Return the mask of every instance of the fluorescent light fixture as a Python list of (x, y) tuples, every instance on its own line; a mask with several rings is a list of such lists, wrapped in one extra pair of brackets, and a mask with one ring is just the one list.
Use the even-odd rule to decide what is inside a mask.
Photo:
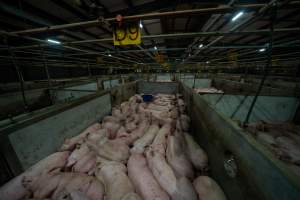
[(58, 41), (51, 39), (47, 39), (48, 42), (56, 44), (62, 44), (60, 43), (62, 42)]
[(142, 20), (141, 22), (140, 20), (139, 27), (142, 28), (143, 28)]
[(157, 48), (158, 47), (154, 46), (154, 49), (157, 50)]
[(240, 12), (233, 17), (232, 20), (233, 21), (235, 21), (236, 20), (244, 14), (244, 12), (240, 11), (242, 12)]
[(260, 51), (258, 52), (263, 52), (267, 49), (264, 48), (262, 48), (258, 50)]
[(199, 48), (202, 48), (204, 45), (201, 43), (199, 46)]

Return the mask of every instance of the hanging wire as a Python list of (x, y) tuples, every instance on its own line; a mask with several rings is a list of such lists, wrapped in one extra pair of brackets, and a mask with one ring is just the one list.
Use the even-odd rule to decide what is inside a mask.
[(47, 78), (48, 84), (48, 88), (49, 88), (48, 92), (51, 104), (53, 104), (54, 101), (52, 101), (56, 98), (53, 97), (52, 84), (50, 75), (47, 61), (44, 49), (41, 45), (40, 47), (42, 56), (45, 70)]
[(24, 85), (24, 81), (22, 73), (19, 66), (18, 65), (17, 61), (15, 60), (17, 59), (13, 51), (9, 45), (8, 43), (8, 39), (6, 36), (4, 39), (4, 43), (6, 44), (10, 54), (11, 61), (16, 70), (17, 74), (20, 84), (20, 85), (22, 96), (23, 101), (25, 110), (28, 110), (28, 104), (26, 99)]
[(272, 60), (273, 42), (273, 36), (274, 26), (277, 15), (277, 6), (278, 8), (277, 1), (274, 3), (273, 4), (271, 9), (270, 22), (270, 35), (269, 44), (267, 48), (267, 61), (263, 71), (263, 76), (262, 78), (259, 86), (254, 97), (249, 109), (244, 122), (244, 125), (247, 125), (251, 116), (252, 112), (258, 97), (262, 89), (267, 76), (268, 76), (269, 71), (269, 67), (272, 67)]

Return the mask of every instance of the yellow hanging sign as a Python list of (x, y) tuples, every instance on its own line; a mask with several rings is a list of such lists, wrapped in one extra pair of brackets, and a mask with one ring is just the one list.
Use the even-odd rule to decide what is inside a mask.
[(113, 38), (114, 44), (115, 46), (122, 45), (141, 44), (141, 31), (139, 26), (138, 23), (125, 23), (123, 24), (115, 24), (113, 30)]

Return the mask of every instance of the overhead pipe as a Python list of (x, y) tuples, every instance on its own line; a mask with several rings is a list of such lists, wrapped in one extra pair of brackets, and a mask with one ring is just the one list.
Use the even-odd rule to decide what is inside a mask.
[[(115, 54), (130, 53), (149, 52), (153, 52), (172, 51), (182, 51), (188, 49), (186, 48), (159, 48), (156, 50), (152, 48), (148, 49), (143, 48), (143, 49), (128, 50), (124, 50), (116, 52), (111, 52), (111, 54), (117, 53)], [(226, 46), (211, 46), (207, 48), (214, 49), (255, 49), (264, 48), (267, 46), (263, 45), (232, 45)], [(300, 45), (274, 45), (273, 48), (296, 48), (300, 47)], [(74, 54), (77, 55), (85, 55), (87, 54)], [(50, 55), (49, 57), (56, 57), (55, 55), (53, 56)], [(193, 49), (199, 49), (195, 47), (194, 47)], [(102, 53), (106, 53), (104, 52), (99, 52)], [(93, 54), (89, 54), (87, 55), (92, 55)]]
[[(149, 35), (145, 35), (140, 37), (143, 39), (152, 39), (156, 38), (157, 39), (179, 38), (186, 38), (202, 36), (220, 36), (223, 38), (224, 36), (239, 35), (260, 34), (266, 35), (270, 33), (268, 29), (260, 29), (262, 30), (237, 31), (233, 31), (223, 32), (219, 31), (209, 32), (199, 32), (179, 33), (167, 34)], [(66, 45), (72, 45), (90, 43), (111, 42), (114, 40), (111, 38), (103, 38), (101, 39), (97, 39), (83, 40), (67, 42), (62, 42), (61, 45), (67, 49), (76, 50), (77, 50), (78, 52), (78, 48), (72, 47)], [(51, 44), (43, 40), (36, 39), (33, 41), (43, 42), (43, 44), (38, 44), (30, 45), (15, 47), (10, 47), (14, 50), (21, 49), (35, 48), (49, 46), (59, 46), (56, 44)], [(274, 29), (274, 33), (283, 33), (300, 32), (300, 27), (296, 27), (294, 28), (282, 28)], [(6, 33), (0, 30), (0, 34), (8, 34), (12, 36), (12, 35), (11, 33)], [(207, 48), (212, 44), (209, 44), (201, 48), (202, 49)], [(0, 52), (2, 50), (7, 50), (7, 48), (0, 48)], [(18, 36), (15, 34), (13, 34), (13, 36)], [(32, 37), (25, 37), (27, 39)], [(80, 51), (87, 51), (85, 50), (79, 50)]]
[[(277, 2), (277, 0), (273, 0), (266, 4), (260, 8), (258, 12), (254, 14), (247, 19), (231, 28), (229, 32), (233, 32), (252, 21), (263, 13), (271, 7), (272, 7), (275, 2)], [(214, 40), (212, 41), (204, 47), (200, 49), (194, 54), (191, 56), (186, 58), (185, 61), (189, 60), (189, 59), (194, 57), (196, 56), (202, 51), (208, 47), (215, 44), (220, 41), (220, 40), (224, 38), (224, 36), (219, 36)], [(284, 6), (286, 4), (281, 4), (281, 6)], [(287, 3), (292, 3), (288, 1)]]
[[(164, 17), (171, 17), (186, 16), (206, 14), (211, 14), (226, 13), (242, 9), (247, 11), (250, 10), (254, 10), (261, 9), (267, 6), (268, 4), (242, 4), (238, 5), (230, 6), (226, 5), (213, 8), (207, 8), (195, 9), (175, 11), (163, 12), (156, 12), (144, 14), (128, 16), (124, 16), (122, 20), (137, 20), (152, 19)], [(22, 35), (23, 34), (31, 34), (44, 32), (55, 31), (59, 30), (72, 28), (86, 26), (96, 26), (108, 22), (113, 22), (117, 19), (113, 18), (98, 18), (98, 19), (82, 22), (73, 23), (44, 27), (12, 32), (11, 33)], [(300, 5), (300, 1), (291, 1), (288, 5), (292, 7)]]
[[(3, 2), (0, 2), (0, 10), (17, 16), (23, 18), (27, 19), (41, 26), (51, 27), (52, 25), (52, 23), (39, 17), (40, 16), (35, 16), (30, 13), (24, 11), (16, 8), (7, 4)], [(31, 41), (35, 41), (40, 43), (44, 42), (42, 40), (35, 38), (23, 36), (16, 34), (15, 34), (12, 32), (9, 33), (5, 31), (1, 31), (0, 29), (0, 34), (4, 34), (4, 35), (20, 37)], [(76, 34), (72, 32), (66, 30), (62, 30), (63, 32), (76, 37)], [(131, 62), (132, 62), (131, 58), (126, 61)], [(78, 49), (73, 49), (75, 48), (71, 49), (74, 50), (78, 51)], [(70, 47), (65, 47), (70, 49), (72, 48)], [(119, 59), (121, 58), (117, 58), (115, 59)]]
[[(209, 30), (212, 27), (218, 22), (222, 15), (220, 14), (218, 14), (214, 19), (213, 17), (211, 21), (210, 18), (202, 28), (201, 31), (205, 32)], [(198, 38), (195, 38), (193, 42), (188, 46), (187, 51), (184, 53), (190, 53), (188, 52), (187, 52), (189, 49), (193, 49), (194, 45), (198, 45), (197, 44), (200, 39), (200, 37), (196, 37)], [(230, 0), (227, 4), (227, 6), (232, 6), (235, 2), (237, 0)]]
[[(295, 40), (297, 41), (293, 41), (285, 42), (281, 44), (273, 45), (273, 48), (288, 47), (290, 45), (300, 42), (300, 40)], [(240, 53), (239, 52), (239, 56), (242, 56), (252, 54), (257, 52), (256, 49), (255, 51), (251, 51)], [(223, 58), (218, 58), (210, 60), (211, 62), (225, 59), (228, 57), (221, 57)], [(289, 48), (297, 47), (300, 45), (294, 45)], [(265, 45), (264, 47), (266, 47)]]
[[(11, 48), (12, 50), (19, 49), (35, 48), (39, 47), (52, 46), (56, 46), (58, 45), (51, 45), (46, 41), (39, 39), (31, 37), (25, 36), (20, 36), (16, 34), (4, 31), (0, 31), (0, 34), (8, 36), (19, 37), (29, 40), (38, 42), (43, 44), (33, 45), (29, 46), (25, 48)], [(65, 43), (63, 43), (59, 45), (60, 46), (64, 47), (64, 48), (72, 50), (77, 51), (88, 53), (94, 53), (101, 55), (105, 57), (114, 58), (116, 59), (125, 61), (133, 63), (139, 63), (133, 60), (122, 58), (111, 56), (109, 56), (105, 54), (101, 54), (94, 51), (89, 50), (85, 50), (78, 48), (65, 45)], [(4, 49), (0, 49), (0, 51), (2, 50)]]

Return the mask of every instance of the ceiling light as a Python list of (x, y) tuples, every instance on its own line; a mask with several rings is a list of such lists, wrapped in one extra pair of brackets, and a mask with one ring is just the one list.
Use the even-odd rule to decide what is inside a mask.
[(262, 48), (258, 50), (260, 51), (258, 52), (263, 52), (267, 49), (264, 48)]
[(141, 22), (140, 20), (139, 26), (142, 30), (143, 27), (142, 20)]
[(109, 52), (108, 56), (111, 57), (112, 56)]
[(199, 44), (199, 48), (202, 48), (204, 46), (201, 42), (201, 44)]
[(233, 21), (235, 21), (236, 20), (244, 14), (244, 12), (240, 11), (242, 12), (240, 12), (233, 17), (232, 20)]
[(211, 63), (209, 62), (211, 61), (206, 61), (207, 64)]
[(154, 46), (154, 49), (157, 50), (157, 48), (158, 47)]
[(191, 55), (192, 54), (189, 54), (189, 58)]
[(58, 41), (51, 39), (47, 39), (48, 42), (56, 44), (62, 44), (60, 43), (62, 42)]

